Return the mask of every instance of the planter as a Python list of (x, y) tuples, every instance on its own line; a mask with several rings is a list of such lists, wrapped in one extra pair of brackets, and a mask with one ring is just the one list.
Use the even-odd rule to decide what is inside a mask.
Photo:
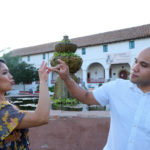
[(64, 36), (64, 39), (62, 41), (55, 45), (55, 51), (58, 52), (70, 52), (75, 53), (76, 49), (77, 49), (77, 45), (72, 43), (71, 42), (68, 38), (68, 36)]

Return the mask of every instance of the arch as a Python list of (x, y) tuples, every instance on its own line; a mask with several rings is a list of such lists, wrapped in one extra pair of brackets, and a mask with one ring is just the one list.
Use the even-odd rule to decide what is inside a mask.
[(93, 63), (89, 65), (87, 71), (87, 82), (90, 83), (103, 83), (105, 78), (105, 71), (103, 66), (99, 63)]
[(130, 70), (131, 66), (130, 68), (130, 64), (126, 63), (122, 63), (124, 64), (112, 64), (110, 67), (110, 76), (111, 80), (114, 80), (118, 78), (127, 79), (129, 78)]

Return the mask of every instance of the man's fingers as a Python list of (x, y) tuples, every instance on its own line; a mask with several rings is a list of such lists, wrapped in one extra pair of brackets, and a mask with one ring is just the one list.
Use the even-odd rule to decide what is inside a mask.
[(60, 74), (60, 70), (58, 69), (53, 69), (52, 71), (56, 72), (56, 73)]
[(60, 74), (61, 70), (60, 72), (61, 66), (62, 65), (58, 65), (54, 67), (49, 68), (51, 69), (50, 70), (55, 72), (59, 74)]
[(54, 71), (60, 70), (60, 67), (52, 67), (51, 70)]
[(60, 59), (57, 59), (58, 62), (62, 64), (66, 65), (66, 63)]
[(57, 69), (58, 70), (59, 68), (59, 71), (62, 66), (62, 64), (60, 64), (54, 67), (51, 67), (52, 70), (56, 70)]

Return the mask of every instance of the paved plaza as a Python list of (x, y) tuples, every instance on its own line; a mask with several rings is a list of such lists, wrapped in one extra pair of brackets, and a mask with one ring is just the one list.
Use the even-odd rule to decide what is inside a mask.
[(65, 118), (71, 118), (75, 117), (82, 118), (103, 118), (110, 117), (110, 115), (109, 111), (71, 111), (55, 110), (50, 110), (50, 119), (54, 119)]

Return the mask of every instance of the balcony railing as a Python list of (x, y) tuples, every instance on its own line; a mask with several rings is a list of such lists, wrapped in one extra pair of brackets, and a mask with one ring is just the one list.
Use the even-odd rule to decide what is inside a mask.
[(91, 83), (104, 83), (105, 79), (106, 78), (101, 78), (95, 79), (91, 78), (86, 80), (88, 81), (86, 82)]
[[(56, 80), (51, 80), (51, 84), (55, 84)], [(79, 79), (79, 83), (82, 83), (83, 81), (83, 79)]]
[[(87, 83), (104, 83), (105, 79), (106, 78), (100, 78), (96, 79), (90, 78), (91, 79), (87, 79)], [(51, 80), (51, 83), (54, 84), (55, 84), (56, 80)], [(79, 83), (82, 83), (83, 79), (80, 79)]]

